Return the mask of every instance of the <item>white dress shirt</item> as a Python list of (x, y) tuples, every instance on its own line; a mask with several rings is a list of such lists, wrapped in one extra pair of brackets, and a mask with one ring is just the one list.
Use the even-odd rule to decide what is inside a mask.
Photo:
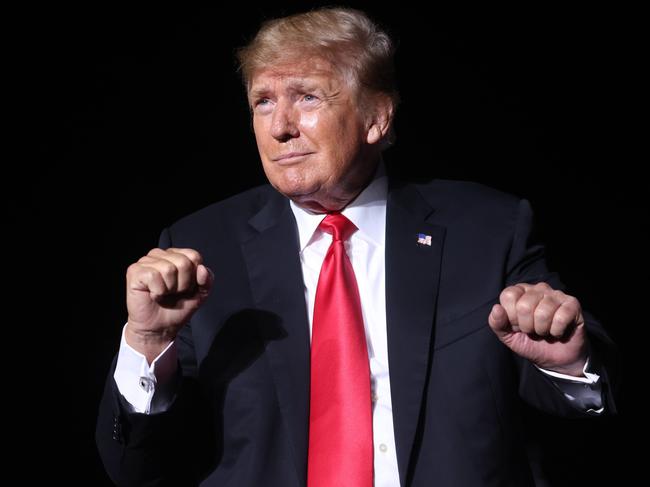
[[(385, 247), (387, 180), (381, 168), (379, 174), (365, 190), (342, 212), (358, 229), (345, 244), (358, 283), (368, 351), (372, 386), (374, 459), (374, 487), (400, 487), (393, 423), (388, 355), (385, 293)], [(152, 413), (165, 411), (174, 393), (169, 386), (177, 369), (175, 341), (149, 366), (145, 358), (126, 343), (123, 334), (114, 377), (120, 392), (135, 412)], [(311, 332), (315, 294), (321, 266), (332, 239), (331, 235), (317, 228), (325, 215), (309, 212), (290, 202), (297, 223), (300, 242), (300, 255), (310, 331)], [(576, 406), (593, 414), (603, 412), (599, 376), (587, 372), (588, 361), (584, 368), (585, 377), (579, 378), (540, 369), (554, 378), (554, 382)]]
[[(385, 293), (385, 241), (387, 178), (380, 175), (348, 206), (342, 212), (358, 229), (344, 244), (354, 270), (359, 290), (369, 358), (373, 405), (374, 485), (378, 487), (400, 486), (394, 435), (388, 356)], [(325, 215), (308, 212), (291, 202), (291, 206), (297, 222), (300, 242), (300, 254), (311, 333), (315, 295), (321, 266), (333, 237), (317, 228)]]

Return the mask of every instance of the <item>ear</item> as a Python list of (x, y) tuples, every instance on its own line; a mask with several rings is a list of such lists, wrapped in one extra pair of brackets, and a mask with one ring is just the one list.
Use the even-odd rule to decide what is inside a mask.
[(367, 143), (370, 145), (376, 144), (383, 140), (388, 134), (392, 121), (394, 109), (392, 101), (389, 97), (383, 94), (377, 94), (372, 101), (374, 103), (372, 117), (369, 119), (366, 138)]

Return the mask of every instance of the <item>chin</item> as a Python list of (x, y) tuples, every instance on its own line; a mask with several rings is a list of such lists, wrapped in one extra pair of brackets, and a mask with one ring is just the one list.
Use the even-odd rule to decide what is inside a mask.
[(308, 182), (297, 174), (291, 175), (285, 174), (280, 177), (270, 181), (272, 185), (278, 191), (284, 195), (294, 200), (315, 195), (320, 190), (321, 185), (316, 182)]
[(334, 211), (321, 195), (319, 193), (319, 187), (308, 187), (300, 185), (291, 186), (283, 185), (274, 185), (275, 189), (301, 207), (318, 213), (330, 211)]
[(320, 199), (317, 194), (317, 191), (309, 191), (305, 189), (301, 188), (294, 188), (285, 191), (281, 189), (275, 188), (281, 193), (295, 202), (302, 205), (303, 204), (310, 201), (319, 201)]
[(314, 194), (290, 196), (293, 201), (301, 207), (317, 213), (323, 213), (341, 211), (346, 205), (348, 201), (342, 201), (317, 193), (312, 193)]

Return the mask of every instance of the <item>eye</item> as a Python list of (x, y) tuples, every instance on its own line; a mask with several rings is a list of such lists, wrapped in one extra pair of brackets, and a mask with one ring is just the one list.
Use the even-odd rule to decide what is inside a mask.
[(255, 100), (254, 105), (255, 106), (265, 105), (269, 103), (271, 101), (267, 98), (262, 98)]
[(267, 97), (259, 97), (261, 98), (254, 99), (252, 108), (256, 112), (263, 114), (269, 113), (272, 111), (273, 103), (271, 99)]
[(307, 102), (313, 102), (318, 101), (318, 97), (312, 94), (306, 94), (305, 96), (304, 94), (303, 100)]

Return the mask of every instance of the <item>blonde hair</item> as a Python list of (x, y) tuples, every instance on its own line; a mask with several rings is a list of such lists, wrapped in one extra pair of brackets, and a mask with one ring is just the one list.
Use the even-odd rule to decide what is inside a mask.
[(396, 87), (394, 63), (394, 45), (389, 36), (363, 12), (346, 8), (324, 8), (264, 22), (253, 40), (246, 46), (238, 50), (237, 54), (244, 83), (249, 90), (252, 78), (257, 70), (287, 61), (319, 57), (329, 61), (357, 90), (362, 102), (367, 98), (363, 95), (380, 93), (389, 97), (395, 110), (399, 101), (399, 95)]

